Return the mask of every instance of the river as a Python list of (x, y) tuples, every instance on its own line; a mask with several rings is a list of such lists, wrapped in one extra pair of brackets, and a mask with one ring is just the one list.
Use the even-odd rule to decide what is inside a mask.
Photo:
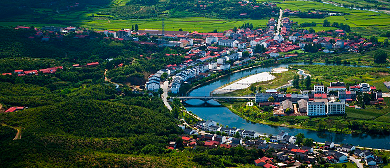
[[(363, 134), (354, 135), (348, 134), (340, 134), (329, 132), (319, 132), (308, 130), (283, 127), (278, 127), (261, 124), (253, 124), (245, 120), (233, 113), (226, 107), (187, 107), (187, 110), (192, 111), (193, 113), (206, 120), (213, 120), (220, 124), (243, 129), (256, 131), (256, 132), (276, 135), (283, 131), (287, 132), (291, 135), (295, 135), (299, 133), (303, 133), (307, 138), (311, 138), (318, 142), (322, 142), (329, 141), (334, 142), (340, 144), (351, 144), (356, 146), (360, 146), (383, 149), (390, 149), (390, 136), (378, 136)], [(214, 82), (204, 86), (196, 89), (189, 93), (189, 96), (209, 96), (211, 92), (221, 86), (246, 76), (263, 72), (270, 72), (274, 68), (284, 67), (288, 67), (289, 63), (276, 66), (268, 67), (260, 67), (235, 73), (222, 78)], [(189, 100), (188, 103), (192, 104), (196, 104), (201, 103), (200, 100)], [(218, 103), (214, 101), (211, 100), (211, 103)]]

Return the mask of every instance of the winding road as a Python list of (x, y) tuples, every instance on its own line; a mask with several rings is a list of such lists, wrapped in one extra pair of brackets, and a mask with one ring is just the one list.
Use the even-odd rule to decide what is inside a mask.
[(166, 106), (171, 112), (172, 108), (169, 103), (167, 99), (168, 95), (168, 93), (169, 81), (166, 81), (161, 84), (160, 85), (160, 86), (163, 90), (163, 94), (161, 94), (161, 97), (163, 101), (165, 106)]

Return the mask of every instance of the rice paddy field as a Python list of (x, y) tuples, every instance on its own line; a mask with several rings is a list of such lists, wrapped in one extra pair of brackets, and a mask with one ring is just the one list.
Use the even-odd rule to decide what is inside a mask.
[[(165, 26), (165, 30), (170, 31), (177, 31), (181, 29), (185, 31), (212, 32), (213, 30), (217, 30), (220, 32), (231, 29), (234, 27), (238, 27), (246, 23), (252, 23), (256, 27), (264, 27), (269, 20), (226, 20), (209, 18), (197, 17), (190, 17), (188, 18), (169, 18), (164, 20)], [(131, 28), (131, 25), (139, 24), (139, 29), (157, 29), (162, 30), (162, 19), (141, 19), (139, 20), (98, 20), (82, 22), (81, 25), (84, 27), (88, 27), (96, 29), (107, 29), (118, 30), (124, 28)]]
[(300, 23), (309, 22), (313, 22), (317, 23), (317, 27), (311, 27), (317, 31), (333, 29), (329, 27), (322, 27), (322, 24), (325, 19), (332, 23), (335, 22), (347, 24), (351, 26), (352, 31), (356, 32), (363, 35), (378, 35), (386, 31), (390, 30), (390, 15), (388, 14), (369, 11), (356, 10), (333, 6), (333, 5), (310, 1), (284, 1), (276, 5), (284, 9), (296, 10), (307, 11), (313, 11), (317, 10), (324, 11), (330, 11), (340, 13), (344, 13), (344, 16), (330, 16), (323, 19), (299, 18), (290, 18), (294, 21)]
[[(119, 20), (112, 16), (100, 14), (107, 8), (91, 7), (83, 11), (77, 11), (57, 14), (49, 9), (34, 9), (40, 15), (32, 16), (23, 15), (0, 23), (0, 26), (12, 26), (21, 25), (41, 27), (45, 25), (64, 26), (77, 26), (97, 29), (98, 30), (117, 30), (125, 28), (131, 28), (131, 25), (138, 24), (140, 29), (162, 29), (161, 17), (149, 19), (135, 19)], [(377, 36), (385, 31), (390, 30), (390, 15), (382, 13), (354, 10), (313, 1), (282, 1), (276, 0), (271, 2), (273, 2), (283, 9), (307, 11), (312, 11), (316, 10), (337, 12), (344, 13), (344, 16), (331, 16), (324, 19), (296, 18), (292, 17), (292, 20), (299, 23), (310, 22), (318, 23), (316, 27), (312, 27), (315, 31), (332, 30), (336, 28), (330, 27), (322, 27), (322, 23), (326, 19), (331, 22), (336, 22), (350, 25), (352, 30), (365, 36), (375, 35)], [(245, 23), (252, 23), (256, 27), (265, 27), (269, 17), (261, 20), (232, 20), (213, 18), (191, 17), (185, 18), (165, 18), (165, 30), (169, 31), (182, 29), (185, 31), (210, 32), (215, 30), (222, 31), (238, 27)], [(123, 6), (130, 0), (113, 0), (110, 7)], [(41, 22), (42, 18), (46, 18), (45, 22)], [(258, 2), (266, 2), (263, 0), (258, 0)], [(51, 19), (46, 19), (49, 15)], [(384, 39), (380, 39), (382, 42)]]

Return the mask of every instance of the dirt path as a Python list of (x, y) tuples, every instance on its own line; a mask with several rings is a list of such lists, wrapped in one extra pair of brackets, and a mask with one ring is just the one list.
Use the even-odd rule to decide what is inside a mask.
[(16, 140), (21, 139), (21, 132), (22, 128), (20, 127), (16, 127), (10, 126), (6, 124), (3, 123), (0, 125), (12, 128), (16, 130), (17, 130), (17, 132), (13, 140)]
[(112, 80), (106, 77), (108, 76), (106, 74), (108, 70), (106, 68), (104, 74), (104, 79), (105, 81), (113, 84), (117, 86), (122, 86), (124, 85), (120, 84), (110, 81)]
[(21, 128), (19, 127), (14, 127), (15, 130), (16, 128), (17, 132), (13, 140), (21, 139)]

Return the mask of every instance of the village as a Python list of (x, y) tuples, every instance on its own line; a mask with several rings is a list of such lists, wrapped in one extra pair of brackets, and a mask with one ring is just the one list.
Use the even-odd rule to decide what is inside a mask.
[[(185, 48), (189, 50), (184, 56), (186, 60), (181, 65), (167, 65), (166, 69), (162, 69), (155, 74), (151, 75), (145, 87), (147, 90), (156, 91), (160, 88), (159, 83), (161, 82), (159, 79), (162, 74), (166, 73), (173, 78), (170, 89), (171, 93), (178, 94), (182, 84), (200, 78), (210, 76), (210, 73), (224, 71), (258, 61), (261, 57), (268, 58), (272, 58), (279, 60), (297, 57), (302, 51), (309, 50), (315, 50), (326, 53), (332, 53), (336, 51), (349, 52), (358, 52), (363, 48), (368, 48), (374, 45), (370, 42), (367, 42), (365, 38), (361, 38), (346, 40), (346, 32), (341, 29), (317, 32), (310, 32), (307, 30), (298, 30), (292, 31), (292, 27), (294, 22), (287, 17), (276, 20), (273, 18), (269, 19), (266, 30), (261, 29), (251, 30), (248, 25), (243, 25), (242, 29), (234, 29), (228, 30), (223, 33), (205, 33), (178, 31), (180, 32), (171, 31), (139, 30), (138, 35), (163, 36), (166, 38), (159, 40), (159, 46), (175, 46)], [(167, 54), (167, 56), (175, 56), (175, 54)]]
[[(358, 38), (353, 40), (345, 39), (346, 32), (341, 29), (322, 32), (310, 32), (306, 30), (292, 31), (291, 27), (295, 23), (287, 17), (281, 17), (277, 20), (270, 19), (265, 30), (259, 29), (253, 30), (247, 26), (237, 29), (228, 30), (222, 33), (205, 33), (178, 31), (144, 30), (134, 31), (127, 29), (116, 31), (97, 31), (107, 36), (103, 38), (121, 41), (126, 40), (131, 40), (142, 45), (157, 45), (163, 47), (182, 47), (189, 51), (184, 55), (185, 61), (181, 64), (168, 65), (164, 68), (151, 75), (145, 85), (145, 90), (157, 92), (161, 87), (161, 76), (165, 73), (172, 77), (169, 89), (171, 93), (178, 94), (182, 84), (198, 78), (206, 77), (215, 72), (227, 71), (234, 67), (242, 66), (255, 61), (262, 57), (280, 60), (298, 56), (301, 51), (305, 51), (305, 46), (321, 46), (318, 52), (330, 53), (341, 50), (347, 52), (359, 52), (359, 48), (367, 48), (374, 45), (363, 38)], [(370, 150), (364, 150), (351, 145), (336, 145), (332, 142), (320, 143), (312, 143), (308, 146), (296, 145), (297, 137), (289, 135), (284, 132), (276, 136), (268, 135), (261, 135), (253, 131), (243, 130), (235, 128), (226, 128), (219, 126), (213, 121), (200, 121), (191, 129), (181, 126), (185, 134), (181, 138), (185, 147), (191, 147), (204, 146), (210, 148), (231, 148), (237, 146), (243, 146), (249, 148), (255, 148), (270, 152), (270, 154), (253, 161), (256, 166), (269, 167), (298, 167), (304, 164), (311, 165), (325, 163), (344, 163), (352, 161), (362, 168), (361, 160), (366, 166), (375, 167), (384, 162)], [(316, 85), (312, 91), (304, 91), (300, 94), (290, 94), (280, 93), (276, 90), (268, 90), (264, 93), (256, 93), (255, 100), (260, 106), (267, 105), (274, 106), (274, 115), (302, 115), (313, 116), (341, 115), (345, 114), (345, 107), (347, 103), (356, 100), (356, 92), (364, 92), (375, 94), (376, 99), (372, 104), (384, 102), (381, 92), (375, 92), (376, 88), (365, 83), (347, 88), (342, 82), (333, 82), (326, 88), (322, 85)], [(75, 33), (74, 38), (90, 38), (86, 29), (78, 29), (74, 27), (60, 28), (49, 26), (41, 29), (34, 29), (38, 32), (28, 39), (41, 39), (41, 41), (49, 41), (55, 39), (61, 39), (66, 33)], [(140, 41), (139, 36), (163, 36), (156, 42)], [(18, 76), (38, 74), (38, 70), (30, 71), (14, 71)], [(54, 73), (58, 69), (63, 69), (58, 67), (46, 70), (39, 70), (43, 73)], [(169, 145), (169, 149), (174, 149), (179, 145), (172, 141)], [(12, 107), (9, 112), (23, 109), (21, 107)], [(180, 54), (167, 54), (167, 57), (183, 56)], [(32, 29), (29, 27), (17, 26), (17, 29)], [(8, 73), (2, 75), (13, 75)], [(81, 65), (73, 65), (77, 67)]]
[[(156, 45), (160, 47), (181, 47), (189, 51), (184, 54), (166, 54), (167, 57), (184, 56), (185, 60), (180, 64), (167, 65), (165, 69), (161, 69), (156, 73), (150, 75), (148, 80), (145, 84), (145, 89), (151, 91), (159, 91), (160, 76), (164, 73), (166, 73), (173, 78), (170, 84), (170, 91), (174, 94), (178, 94), (182, 84), (186, 82), (208, 76), (214, 72), (225, 71), (264, 59), (271, 58), (278, 60), (286, 59), (296, 57), (304, 51), (309, 52), (317, 51), (325, 53), (342, 52), (358, 52), (362, 49), (374, 46), (371, 42), (367, 42), (367, 39), (357, 36), (352, 39), (347, 39), (347, 32), (343, 29), (315, 32), (303, 29), (292, 29), (293, 25), (297, 23), (287, 17), (282, 17), (283, 13), (287, 15), (293, 15), (293, 12), (287, 9), (280, 12), (279, 19), (270, 18), (265, 29), (253, 29), (253, 25), (248, 23), (241, 26), (241, 28), (236, 28), (219, 33), (205, 33), (181, 31), (147, 30), (135, 30), (125, 29), (117, 31), (104, 30), (94, 32), (103, 34), (105, 39), (117, 40), (118, 41), (130, 40), (142, 45)], [(85, 28), (68, 27), (64, 28), (52, 26), (45, 26), (40, 29), (30, 27), (18, 26), (14, 29), (34, 29), (36, 35), (28, 37), (30, 39), (39, 39), (43, 42), (53, 40), (61, 40), (66, 34), (74, 34), (74, 38), (81, 39), (94, 39), (99, 37), (91, 35), (92, 31)], [(159, 37), (154, 41), (140, 41), (141, 36), (148, 37)]]
[(373, 167), (377, 167), (384, 163), (383, 162), (382, 158), (375, 155), (373, 151), (364, 148), (358, 147), (348, 144), (336, 144), (332, 142), (318, 143), (309, 138), (299, 138), (300, 135), (292, 136), (285, 132), (282, 132), (277, 135), (262, 135), (253, 131), (244, 130), (235, 128), (224, 127), (218, 126), (216, 122), (211, 120), (198, 122), (193, 129), (187, 127), (183, 125), (179, 125), (183, 130), (184, 134), (180, 137), (178, 137), (179, 141), (174, 141), (170, 142), (167, 148), (173, 150), (177, 150), (185, 148), (197, 148), (202, 146), (208, 148), (230, 148), (240, 146), (250, 149), (257, 149), (262, 150), (265, 154), (265, 156), (253, 161), (256, 166), (260, 166), (265, 168), (286, 167), (300, 167), (301, 165), (305, 165), (311, 167), (318, 164), (333, 163), (342, 163), (353, 162), (360, 168), (364, 166)]
[[(349, 103), (357, 101), (357, 92), (371, 94), (373, 95), (374, 99), (369, 102), (373, 105), (378, 104), (382, 104), (383, 102), (382, 92), (376, 90), (376, 86), (371, 86), (367, 83), (361, 83), (358, 85), (350, 86), (348, 90), (343, 82), (331, 82), (329, 87), (326, 88), (326, 92), (324, 85), (314, 85), (313, 90), (305, 90), (300, 94), (283, 94), (274, 89), (270, 89), (263, 93), (257, 93), (255, 98), (255, 102), (259, 104), (259, 106), (274, 106), (274, 116), (297, 115), (306, 115), (311, 117), (333, 115), (345, 115), (345, 108)], [(349, 106), (349, 107), (356, 108), (360, 108), (358, 105)]]

